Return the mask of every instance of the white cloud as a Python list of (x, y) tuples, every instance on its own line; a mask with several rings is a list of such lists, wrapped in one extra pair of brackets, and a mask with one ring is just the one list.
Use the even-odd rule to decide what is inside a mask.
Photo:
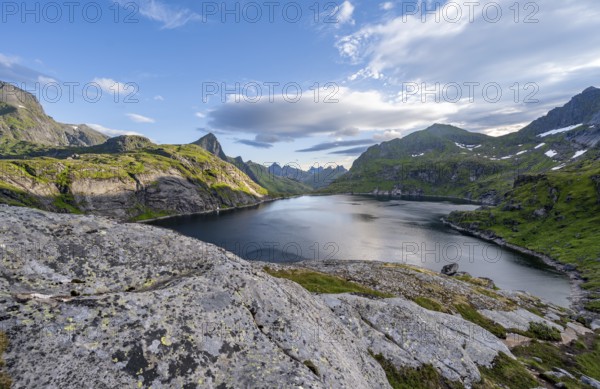
[(125, 83), (116, 81), (110, 78), (94, 78), (91, 82), (96, 84), (104, 91), (108, 93), (114, 94), (125, 95), (129, 95), (137, 91), (137, 87), (132, 83)]
[(207, 115), (201, 112), (197, 112), (196, 111), (195, 116), (201, 119), (204, 119), (206, 116)]
[(355, 9), (354, 5), (350, 2), (351, 1), (346, 0), (341, 5), (338, 12), (337, 19), (340, 24), (355, 24), (355, 22), (352, 17)]
[(1, 53), (0, 54), (0, 64), (4, 66), (9, 68), (13, 66), (15, 64), (19, 63), (19, 58), (14, 56), (8, 56)]
[(209, 125), (212, 129), (237, 133), (241, 132), (253, 134), (267, 142), (271, 139), (295, 139), (315, 135), (353, 136), (366, 131), (383, 131), (387, 129), (400, 129), (394, 135), (405, 134), (413, 130), (427, 127), (434, 121), (443, 121), (466, 106), (460, 104), (444, 103), (429, 105), (420, 103), (402, 102), (374, 90), (360, 91), (341, 86), (336, 96), (338, 103), (315, 103), (311, 98), (303, 99), (296, 103), (285, 102), (280, 95), (272, 104), (266, 98), (257, 103), (237, 103), (233, 100), (208, 113)]
[(37, 81), (43, 84), (57, 83), (58, 82), (54, 79), (53, 78), (40, 75), (39, 75), (37, 79)]
[[(569, 0), (540, 6), (533, 16), (538, 22), (525, 24), (523, 20), (531, 14), (532, 8), (521, 10), (517, 24), (513, 10), (514, 0), (483, 0), (474, 7), (472, 23), (469, 17), (469, 8), (464, 1), (448, 2), (438, 8), (435, 14), (428, 13), (424, 23), (420, 13), (395, 17), (382, 16), (380, 20), (360, 27), (353, 33), (339, 38), (336, 45), (341, 56), (358, 67), (347, 77), (351, 86), (353, 82), (368, 82), (383, 91), (401, 88), (404, 83), (426, 83), (431, 86), (438, 82), (444, 85), (451, 83), (478, 82), (482, 85), (494, 82), (502, 86), (502, 99), (494, 104), (483, 99), (481, 89), (472, 105), (465, 105), (462, 100), (457, 103), (462, 108), (455, 114), (446, 115), (446, 119), (455, 122), (465, 123), (467, 128), (495, 134), (503, 133), (544, 114), (553, 107), (564, 104), (570, 97), (595, 84), (600, 77), (600, 34), (591, 34), (600, 18), (600, 2)], [(503, 16), (496, 24), (484, 19), (483, 8), (492, 2), (502, 8)], [(525, 90), (526, 83), (534, 83), (539, 89), (534, 97), (539, 103), (523, 103), (532, 89)], [(461, 5), (462, 17), (455, 21), (452, 6)], [(516, 104), (514, 92), (510, 87), (519, 82), (520, 93)], [(421, 1), (423, 7), (430, 2)]]
[(388, 141), (393, 139), (400, 138), (404, 135), (402, 131), (396, 130), (387, 130), (381, 133), (376, 133), (373, 137), (373, 139), (379, 142)]
[(145, 136), (142, 134), (137, 132), (131, 131), (121, 130), (108, 128), (98, 124), (85, 124), (95, 130), (100, 132), (111, 137), (125, 135), (132, 135)]
[(390, 9), (394, 8), (394, 3), (392, 2), (384, 2), (379, 5), (380, 7), (380, 9), (387, 11), (392, 10)]
[(138, 114), (132, 113), (127, 113), (126, 116), (131, 120), (134, 122), (139, 123), (155, 123), (155, 119), (144, 116)]
[(165, 100), (163, 96), (159, 95), (155, 95), (153, 99), (156, 101), (163, 101)]
[[(174, 29), (183, 26), (189, 22), (198, 20), (202, 20), (200, 15), (186, 8), (179, 7), (156, 0), (135, 0), (135, 3), (139, 6), (139, 14), (153, 21), (161, 23), (163, 29)], [(116, 0), (123, 6), (124, 6), (133, 1), (131, 0)]]

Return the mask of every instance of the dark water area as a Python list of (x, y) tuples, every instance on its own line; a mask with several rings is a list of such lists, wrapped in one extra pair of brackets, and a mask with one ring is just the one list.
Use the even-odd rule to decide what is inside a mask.
[(185, 235), (218, 245), (245, 259), (272, 262), (292, 262), (302, 260), (361, 260), (395, 262), (415, 265), (438, 271), (446, 264), (458, 262), (461, 271), (466, 271), (474, 276), (492, 278), (500, 288), (526, 291), (562, 306), (569, 306), (570, 285), (568, 278), (540, 261), (475, 238), (461, 234), (445, 226), (440, 219), (454, 210), (474, 210), (478, 205), (441, 201), (413, 201), (365, 196), (338, 195), (334, 196), (308, 196), (272, 202), (249, 208), (215, 214), (183, 216), (155, 221), (151, 224), (177, 231)]

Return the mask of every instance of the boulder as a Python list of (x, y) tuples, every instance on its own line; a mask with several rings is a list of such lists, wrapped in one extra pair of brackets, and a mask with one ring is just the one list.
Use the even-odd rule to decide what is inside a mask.
[(442, 268), (441, 273), (445, 275), (452, 276), (456, 274), (458, 272), (459, 266), (457, 263), (451, 263), (453, 264), (446, 265)]

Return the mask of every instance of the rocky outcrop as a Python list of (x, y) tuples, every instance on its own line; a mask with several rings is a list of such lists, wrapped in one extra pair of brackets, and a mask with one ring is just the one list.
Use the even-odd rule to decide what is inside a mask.
[[(466, 384), (479, 381), (479, 368), (490, 365), (499, 352), (512, 355), (502, 342), (485, 330), (457, 316), (425, 309), (400, 296), (386, 299), (351, 294), (313, 295), (294, 282), (271, 277), (260, 269), (217, 247), (162, 229), (144, 225), (118, 224), (102, 217), (53, 214), (30, 209), (0, 206), (0, 288), (4, 297), (0, 301), (2, 313), (1, 330), (7, 334), (10, 345), (4, 357), (7, 369), (16, 387), (50, 387), (73, 388), (87, 387), (92, 383), (96, 388), (139, 387), (165, 388), (278, 387), (327, 388), (331, 387), (390, 388), (384, 370), (371, 355), (381, 354), (399, 368), (431, 364), (446, 378)], [(369, 264), (352, 263), (335, 265), (355, 271)], [(441, 279), (445, 283), (467, 286), (459, 281)], [(397, 269), (380, 264), (379, 272)], [(382, 279), (391, 281), (395, 276), (393, 272)], [(426, 272), (425, 279), (437, 277)]]
[(221, 145), (215, 135), (210, 133), (196, 141), (192, 143), (201, 147), (209, 152), (214, 155), (225, 161), (229, 161), (223, 150)]

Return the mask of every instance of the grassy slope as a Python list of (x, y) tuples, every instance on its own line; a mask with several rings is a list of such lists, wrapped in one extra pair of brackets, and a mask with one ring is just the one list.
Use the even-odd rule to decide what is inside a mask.
[[(246, 175), (229, 164), (215, 157), (197, 145), (165, 145), (151, 147), (118, 154), (82, 154), (79, 159), (71, 159), (44, 157), (26, 159), (0, 160), (0, 203), (38, 207), (42, 207), (40, 199), (7, 182), (29, 180), (41, 185), (49, 184), (58, 188), (63, 192), (54, 199), (53, 206), (59, 210), (75, 213), (80, 212), (67, 190), (72, 181), (83, 179), (98, 180), (117, 180), (126, 181), (133, 180), (133, 176), (148, 173), (176, 171), (189, 181), (195, 183), (199, 189), (226, 198), (233, 192), (242, 192), (248, 195), (267, 195), (267, 191), (250, 180)], [(169, 214), (163, 210), (147, 209), (140, 205), (139, 209), (132, 210), (133, 218), (139, 220)]]
[(588, 304), (588, 308), (600, 312), (600, 241), (598, 237), (600, 233), (600, 162), (588, 160), (560, 171), (534, 176), (527, 180), (520, 181), (506, 196), (504, 201), (498, 207), (470, 212), (455, 212), (448, 217), (450, 221), (463, 227), (490, 232), (504, 239), (508, 242), (546, 255), (562, 263), (574, 265), (587, 278), (582, 287), (590, 289), (593, 301)]
[[(560, 164), (544, 154), (551, 149), (561, 150), (561, 155), (567, 158), (574, 154), (573, 146), (564, 140), (564, 134), (540, 138), (519, 133), (497, 138), (471, 133), (448, 126), (438, 126), (434, 128), (417, 132), (400, 139), (393, 140), (371, 148), (355, 162), (350, 172), (322, 191), (328, 193), (353, 192), (362, 193), (371, 192), (376, 189), (383, 190), (401, 189), (405, 192), (420, 193), (425, 195), (476, 198), (494, 191), (500, 196), (510, 189), (516, 176), (525, 172), (538, 173), (547, 171)], [(470, 150), (455, 144), (482, 145)], [(575, 134), (579, 130), (573, 130), (569, 134)], [(542, 147), (534, 148), (544, 142)]]

